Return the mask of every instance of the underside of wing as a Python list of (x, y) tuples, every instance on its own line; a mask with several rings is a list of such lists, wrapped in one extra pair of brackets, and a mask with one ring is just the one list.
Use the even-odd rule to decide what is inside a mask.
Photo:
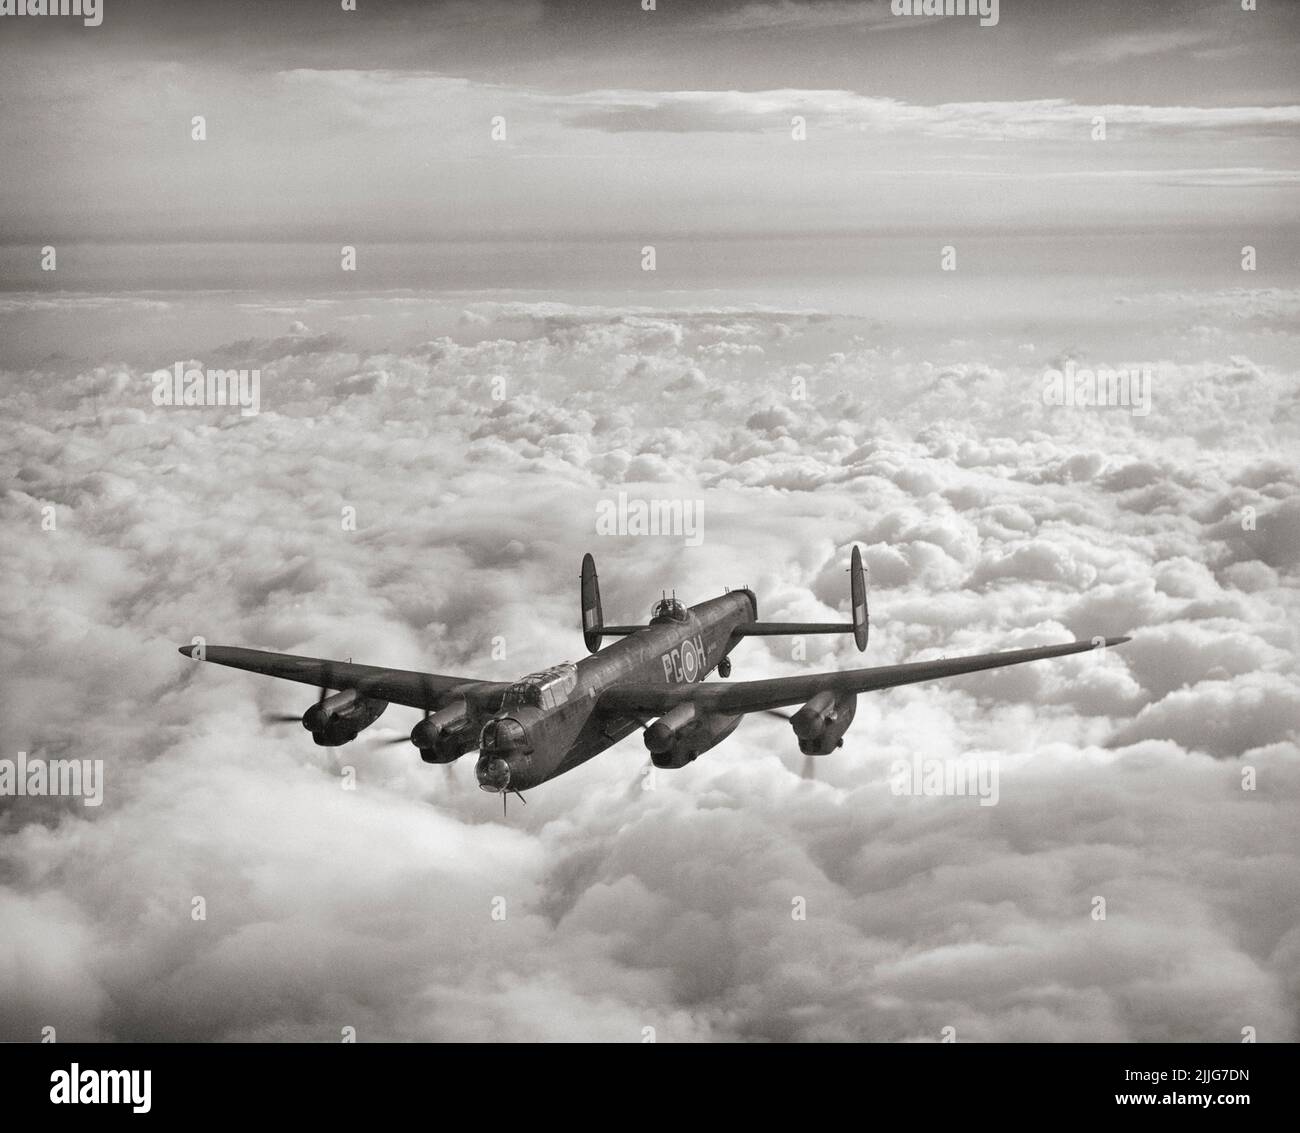
[(762, 622), (755, 621), (738, 625), (732, 632), (734, 637), (775, 636), (785, 636), (809, 634), (826, 634), (853, 633), (855, 629), (854, 623), (808, 623)]
[(767, 710), (804, 703), (820, 692), (860, 693), (1079, 653), (1128, 641), (1126, 636), (950, 659), (943, 659), (836, 672), (828, 672), (751, 681), (669, 685), (645, 683), (614, 685), (600, 695), (599, 710), (612, 715), (635, 714), (659, 715), (682, 703), (692, 701), (700, 711), (730, 715)]
[(460, 676), (424, 673), (269, 652), (239, 647), (194, 645), (179, 647), (179, 653), (195, 659), (331, 690), (355, 689), (367, 697), (422, 709), (437, 710), (459, 696), (486, 700), (499, 699), (507, 686), (503, 683), (480, 681)]

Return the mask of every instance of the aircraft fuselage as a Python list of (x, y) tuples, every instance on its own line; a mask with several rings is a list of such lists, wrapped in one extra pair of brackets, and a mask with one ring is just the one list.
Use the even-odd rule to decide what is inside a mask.
[(523, 697), (507, 693), (500, 709), (486, 720), (480, 733), (480, 754), (476, 767), (476, 776), (484, 790), (526, 790), (566, 772), (619, 742), (645, 723), (643, 719), (602, 715), (594, 711), (602, 690), (625, 681), (677, 684), (704, 681), (740, 639), (733, 635), (734, 628), (757, 619), (756, 600), (751, 591), (740, 589), (684, 609), (683, 619), (658, 618), (646, 627), (575, 663), (570, 688), (557, 688), (553, 703), (525, 703)]

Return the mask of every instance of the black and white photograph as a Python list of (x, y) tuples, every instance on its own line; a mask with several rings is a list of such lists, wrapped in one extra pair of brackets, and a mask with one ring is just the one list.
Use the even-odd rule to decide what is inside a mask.
[[(33, 1087), (40, 1103), (163, 1114), (164, 1075), (131, 1049), (468, 1044), (477, 1060), (506, 1043), (908, 1048), (915, 1063), (962, 1066), (965, 1046), (1122, 1048), (1130, 1071), (1088, 1080), (1106, 1108), (1248, 1106), (1254, 1046), (1300, 1040), (1300, 4), (1258, 0), (0, 0), (0, 468), (4, 477), (0, 807), (0, 1039), (54, 1059)], [(1188, 1076), (1141, 1050), (1183, 1047)]]

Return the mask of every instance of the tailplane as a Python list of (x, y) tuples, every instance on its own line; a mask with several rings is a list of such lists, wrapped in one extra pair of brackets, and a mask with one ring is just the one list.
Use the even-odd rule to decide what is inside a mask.
[(733, 632), (736, 637), (852, 633), (857, 648), (860, 652), (866, 649), (869, 631), (869, 621), (865, 573), (859, 548), (855, 545), (851, 554), (850, 577), (850, 600), (852, 621), (848, 623), (751, 622), (737, 627)]
[[(858, 651), (865, 651), (868, 642), (869, 622), (865, 572), (859, 548), (854, 545), (849, 566), (851, 623), (750, 622), (736, 627), (734, 637), (851, 633)], [(600, 650), (603, 637), (628, 635), (646, 627), (639, 625), (608, 625), (604, 623), (597, 574), (593, 556), (588, 552), (583, 559), (581, 573), (581, 613), (584, 642), (589, 652), (595, 653)]]

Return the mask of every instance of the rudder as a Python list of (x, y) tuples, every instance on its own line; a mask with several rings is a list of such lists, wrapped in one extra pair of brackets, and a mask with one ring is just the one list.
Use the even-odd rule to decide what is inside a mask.
[(869, 615), (866, 590), (865, 571), (858, 546), (855, 544), (852, 551), (850, 571), (851, 577), (851, 612), (854, 640), (859, 652), (865, 651), (867, 645), (869, 632)]
[(581, 613), (584, 642), (589, 652), (594, 654), (600, 650), (602, 638), (603, 616), (597, 575), (593, 555), (586, 553), (583, 559), (581, 573)]

